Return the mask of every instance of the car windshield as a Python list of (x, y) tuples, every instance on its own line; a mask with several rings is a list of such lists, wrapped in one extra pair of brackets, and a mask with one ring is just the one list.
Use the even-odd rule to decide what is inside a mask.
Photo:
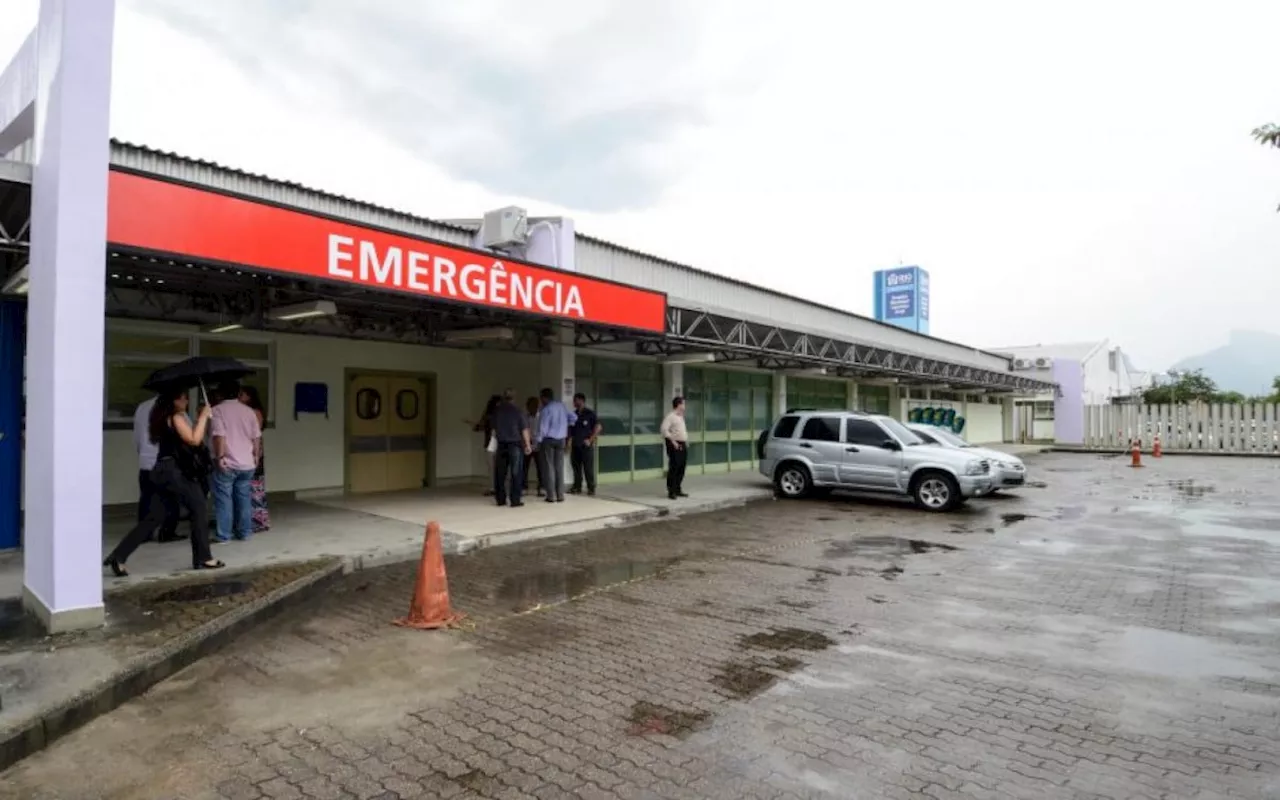
[(926, 443), (912, 431), (896, 420), (889, 417), (880, 417), (877, 421), (899, 439), (904, 445), (911, 446), (922, 445)]
[(930, 432), (933, 436), (955, 447), (962, 448), (970, 448), (974, 446), (960, 437), (949, 431), (940, 429)]

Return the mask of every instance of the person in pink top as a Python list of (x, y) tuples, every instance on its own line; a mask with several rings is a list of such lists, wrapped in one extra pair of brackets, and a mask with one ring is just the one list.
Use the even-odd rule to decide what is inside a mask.
[(212, 447), (215, 466), (213, 491), (216, 522), (216, 541), (247, 540), (253, 531), (251, 486), (261, 454), (262, 431), (258, 418), (253, 409), (239, 401), (240, 386), (235, 382), (222, 384), (220, 394), (226, 399), (216, 405), (212, 412)]

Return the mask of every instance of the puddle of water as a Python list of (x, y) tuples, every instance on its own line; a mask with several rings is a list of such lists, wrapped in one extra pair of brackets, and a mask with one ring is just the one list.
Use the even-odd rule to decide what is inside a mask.
[(1213, 484), (1198, 483), (1193, 479), (1187, 479), (1185, 480), (1171, 480), (1167, 482), (1167, 485), (1184, 498), (1193, 499), (1200, 498), (1207, 494), (1216, 492), (1216, 488)]
[(496, 598), (506, 604), (514, 611), (519, 612), (545, 605), (553, 605), (577, 598), (593, 590), (642, 578), (657, 576), (679, 562), (678, 558), (661, 561), (629, 561), (598, 565), (571, 567), (512, 576), (503, 580), (496, 593)]
[(935, 551), (949, 552), (957, 550), (958, 548), (949, 544), (930, 542), (922, 540), (909, 540), (908, 545), (912, 553), (919, 554)]
[(1030, 518), (1035, 517), (1026, 513), (1014, 513), (1005, 513), (1000, 515), (1002, 526), (1006, 528)]
[(631, 724), (629, 731), (630, 735), (660, 734), (674, 736), (681, 739), (686, 738), (694, 732), (709, 727), (711, 716), (710, 712), (694, 710), (679, 710), (643, 701), (639, 701), (633, 705), (629, 720)]
[(794, 649), (810, 651), (818, 651), (823, 650), (835, 644), (834, 640), (819, 632), (790, 627), (776, 629), (740, 637), (739, 646), (743, 648), (752, 648), (772, 650), (787, 650)]
[(763, 692), (776, 684), (779, 679), (778, 672), (794, 672), (805, 664), (794, 657), (776, 656), (771, 660), (765, 661), (755, 660), (744, 662), (727, 662), (721, 665), (720, 671), (711, 678), (712, 684), (723, 690), (736, 699), (745, 699)]
[(1207, 639), (1174, 632), (1145, 628), (1129, 628), (1121, 636), (1118, 643), (1118, 656), (1123, 666), (1136, 670), (1176, 678), (1229, 677), (1267, 679), (1272, 676), (1272, 671), (1243, 659), (1230, 656), (1228, 650)]
[(813, 608), (816, 604), (814, 601), (796, 601), (781, 599), (777, 601), (778, 605), (797, 610), (805, 610)]
[(1019, 541), (1019, 545), (1034, 547), (1047, 553), (1053, 555), (1063, 555), (1076, 549), (1077, 545), (1070, 542), (1058, 540), (1038, 539), (1040, 540), (1027, 540)]

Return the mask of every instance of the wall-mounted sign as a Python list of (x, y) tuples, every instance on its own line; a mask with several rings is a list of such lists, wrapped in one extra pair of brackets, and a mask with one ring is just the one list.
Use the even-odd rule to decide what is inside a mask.
[(666, 294), (513, 260), (482, 251), (355, 224), (308, 212), (114, 169), (109, 175), (108, 242), (116, 247), (304, 277), (420, 296), (424, 299), (459, 303), (661, 334), (666, 332)]
[(958, 435), (963, 431), (966, 421), (963, 416), (957, 416), (956, 409), (930, 406), (913, 408), (909, 410), (907, 416), (908, 422), (919, 424), (931, 425), (947, 429)]
[(929, 332), (929, 274), (919, 267), (910, 266), (877, 271), (874, 276), (874, 312), (877, 320), (925, 334)]

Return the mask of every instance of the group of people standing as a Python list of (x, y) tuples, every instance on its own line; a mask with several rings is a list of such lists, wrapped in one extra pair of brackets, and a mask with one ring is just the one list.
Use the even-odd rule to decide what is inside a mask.
[[(524, 494), (528, 491), (531, 472), (536, 476), (537, 493), (548, 502), (562, 502), (566, 493), (564, 463), (566, 449), (569, 454), (573, 478), (570, 494), (582, 493), (584, 485), (588, 496), (596, 494), (595, 449), (602, 427), (595, 412), (588, 407), (584, 393), (574, 394), (572, 410), (555, 398), (551, 388), (543, 388), (537, 397), (528, 397), (523, 412), (516, 404), (513, 389), (491, 396), (479, 421), (467, 423), (483, 435), (494, 485), (484, 493), (495, 497), (498, 506), (522, 506)], [(684, 417), (685, 403), (683, 397), (676, 397), (659, 429), (665, 444), (668, 466), (666, 480), (668, 497), (673, 500), (688, 497), (683, 487), (688, 455), (688, 435)]]
[[(537, 397), (528, 397), (523, 410), (516, 405), (514, 390), (510, 389), (490, 398), (479, 421), (467, 423), (482, 434), (494, 485), (484, 493), (493, 496), (499, 506), (521, 507), (532, 475), (536, 478), (537, 493), (548, 503), (563, 502), (566, 494), (596, 493), (595, 449), (601, 426), (594, 411), (587, 406), (585, 394), (574, 394), (572, 410), (555, 397), (552, 388), (543, 388)], [(566, 450), (569, 454), (573, 478), (571, 486), (567, 490), (564, 462)]]
[[(177, 530), (182, 510), (189, 516), (193, 569), (217, 569), (226, 565), (211, 554), (210, 543), (246, 539), (271, 527), (266, 495), (262, 439), (265, 411), (256, 389), (226, 380), (210, 393), (208, 404), (202, 405), (193, 421), (189, 411), (189, 388), (166, 389), (139, 405), (134, 416), (134, 441), (139, 461), (139, 498), (137, 523), (103, 562), (118, 578), (128, 575), (125, 563), (139, 545), (153, 538), (162, 543), (183, 539)], [(214, 517), (211, 525), (207, 498), (212, 494)]]

